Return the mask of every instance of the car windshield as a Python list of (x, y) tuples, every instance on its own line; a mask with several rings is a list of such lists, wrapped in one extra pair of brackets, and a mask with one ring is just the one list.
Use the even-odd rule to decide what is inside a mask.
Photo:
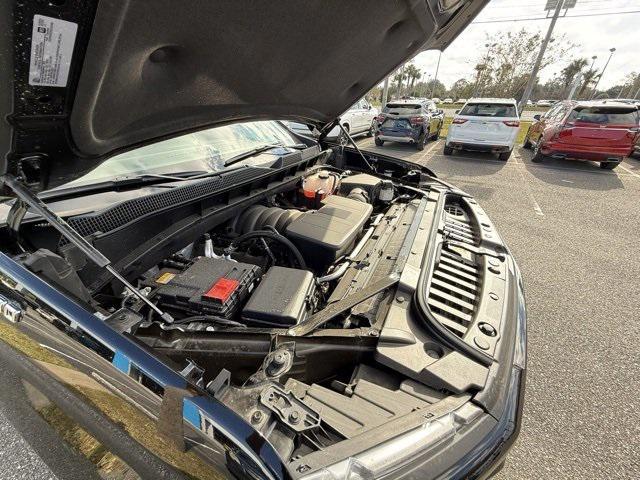
[(161, 174), (168, 175), (188, 171), (214, 172), (223, 169), (225, 162), (234, 157), (266, 145), (294, 146), (299, 142), (279, 123), (274, 121), (260, 121), (226, 125), (184, 135), (152, 144), (109, 158), (95, 169), (82, 177), (59, 188), (65, 188), (101, 182), (123, 177), (128, 177), (149, 174)]
[(517, 116), (515, 104), (485, 103), (467, 103), (460, 112), (460, 115), (488, 117), (515, 117)]
[(567, 120), (569, 122), (577, 122), (599, 124), (634, 125), (638, 125), (638, 111), (634, 108), (591, 107), (576, 107), (570, 114)]

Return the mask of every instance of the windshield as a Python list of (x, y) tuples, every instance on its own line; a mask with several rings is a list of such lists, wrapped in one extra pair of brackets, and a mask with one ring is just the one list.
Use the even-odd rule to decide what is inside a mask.
[(515, 117), (517, 116), (515, 104), (484, 103), (467, 103), (460, 112), (460, 115), (487, 117)]
[(569, 122), (578, 122), (598, 124), (610, 124), (630, 126), (638, 124), (638, 111), (634, 108), (627, 108), (629, 109), (606, 107), (576, 107), (570, 114), (567, 120)]
[(127, 177), (145, 174), (169, 174), (190, 171), (198, 171), (211, 172), (223, 169), (226, 161), (238, 155), (266, 145), (280, 144), (284, 146), (293, 146), (297, 144), (296, 140), (280, 123), (273, 121), (258, 121), (221, 126), (185, 135), (146, 146), (109, 158), (88, 174), (63, 186), (62, 188), (101, 182), (121, 177)]

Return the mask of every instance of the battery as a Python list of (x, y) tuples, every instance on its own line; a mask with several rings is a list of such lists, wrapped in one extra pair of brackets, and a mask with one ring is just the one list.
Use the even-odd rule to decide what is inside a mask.
[(181, 273), (171, 276), (164, 272), (163, 282), (155, 281), (161, 284), (155, 297), (160, 305), (164, 307), (182, 311), (192, 315), (211, 315), (229, 319), (235, 315), (247, 295), (251, 292), (261, 275), (261, 269), (257, 266), (219, 258), (198, 257), (194, 263)]

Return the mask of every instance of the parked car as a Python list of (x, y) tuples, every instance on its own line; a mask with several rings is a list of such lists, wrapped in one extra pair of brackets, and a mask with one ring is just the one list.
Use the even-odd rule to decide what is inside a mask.
[(531, 100), (527, 100), (526, 105), (528, 106), (532, 106), (534, 105), (532, 101)]
[[(345, 110), (398, 66), (422, 51), (447, 47), (486, 5), (486, 0), (469, 0), (453, 9), (440, 0), (376, 2), (374, 8), (362, 8), (362, 2), (180, 2), (116, 1), (96, 2), (14, 2), (2, 21), (0, 85), (0, 339), (3, 417), (19, 417), (37, 459), (57, 465), (52, 477), (69, 470), (74, 478), (212, 479), (275, 480), (487, 478), (499, 470), (520, 430), (526, 373), (526, 310), (521, 275), (511, 252), (478, 202), (419, 164), (294, 133), (272, 118), (305, 123), (325, 134)], [(25, 454), (20, 442), (3, 442), (2, 456)], [(86, 457), (67, 445), (58, 433), (82, 443)], [(371, 26), (384, 33), (384, 48), (371, 34)]]
[(533, 162), (541, 162), (545, 156), (556, 158), (593, 161), (599, 162), (602, 169), (614, 169), (625, 157), (631, 154), (638, 139), (639, 125), (638, 106), (631, 104), (606, 100), (604, 101), (564, 101), (557, 104), (543, 115), (534, 115), (535, 122), (529, 128), (523, 146), (534, 150)]
[(456, 101), (457, 104), (462, 104), (462, 105), (466, 103), (467, 101), (467, 99), (463, 98), (461, 98)]
[(447, 98), (442, 102), (445, 104), (453, 104), (454, 102), (452, 98)]
[(444, 147), (444, 155), (451, 155), (454, 150), (467, 150), (497, 153), (500, 160), (508, 160), (511, 154), (520, 125), (517, 102), (513, 99), (499, 98), (472, 98), (456, 113), (449, 128)]
[(444, 114), (433, 101), (416, 102), (407, 99), (388, 103), (377, 118), (377, 127), (375, 131), (375, 145), (382, 147), (386, 141), (390, 141), (413, 144), (419, 150), (423, 149), (428, 140), (435, 139), (439, 137), (444, 121)]
[(538, 100), (535, 105), (539, 107), (549, 107), (553, 105), (554, 103), (554, 101), (550, 100)]
[(437, 104), (441, 103), (441, 99), (440, 99), (436, 97), (435, 97), (430, 100)]
[[(361, 135), (372, 136), (375, 129), (375, 119), (379, 113), (378, 109), (372, 106), (367, 100), (363, 98), (350, 107), (349, 109), (340, 116), (340, 122), (348, 133), (353, 137)], [(344, 145), (349, 141), (339, 127), (336, 127), (327, 134), (327, 139), (336, 139), (340, 144)]]

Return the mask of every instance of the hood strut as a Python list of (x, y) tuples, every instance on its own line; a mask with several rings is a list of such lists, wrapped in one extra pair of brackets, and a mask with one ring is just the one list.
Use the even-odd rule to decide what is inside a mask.
[(13, 191), (19, 199), (40, 215), (66, 238), (70, 242), (78, 248), (87, 258), (100, 267), (105, 269), (116, 279), (120, 282), (136, 296), (154, 311), (167, 323), (172, 323), (173, 319), (170, 314), (164, 312), (152, 302), (129, 282), (112, 266), (111, 261), (92, 245), (66, 222), (52, 211), (35, 195), (22, 183), (12, 175), (6, 175), (2, 177), (2, 183)]

